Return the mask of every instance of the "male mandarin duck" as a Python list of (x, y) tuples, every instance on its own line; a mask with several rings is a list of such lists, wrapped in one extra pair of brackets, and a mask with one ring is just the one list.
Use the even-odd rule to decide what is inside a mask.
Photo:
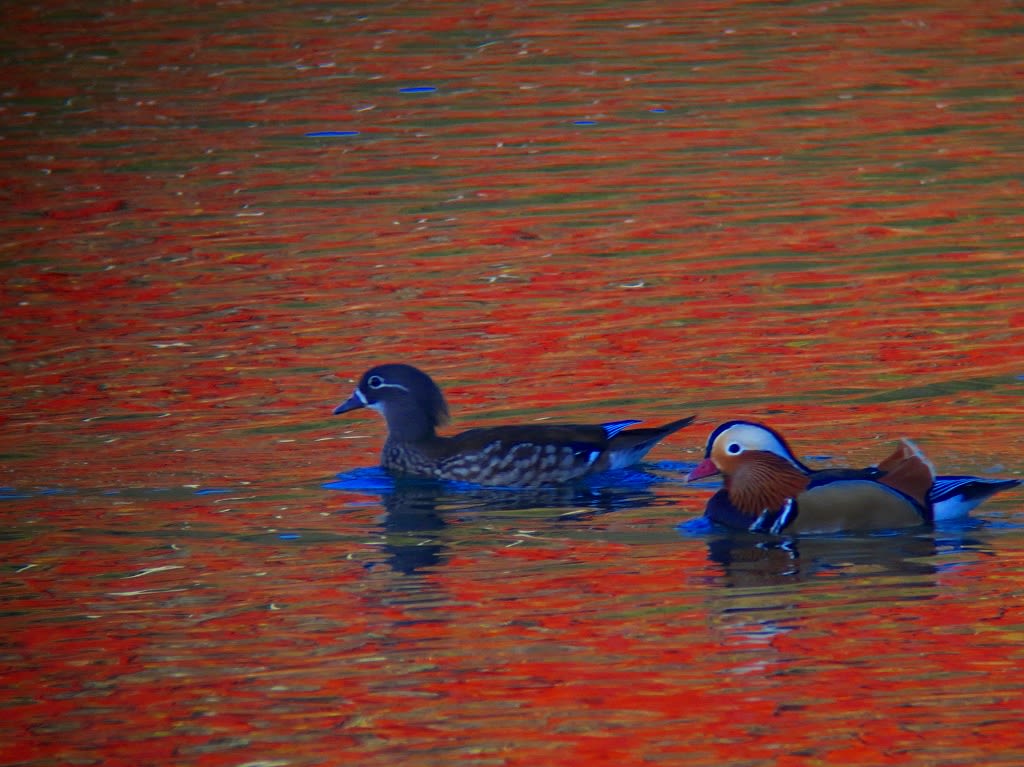
[(605, 470), (623, 468), (639, 462), (657, 442), (694, 421), (692, 416), (653, 428), (625, 429), (641, 421), (627, 420), (594, 425), (514, 425), (472, 429), (449, 437), (439, 436), (435, 429), (449, 420), (448, 408), (440, 389), (427, 374), (407, 364), (385, 364), (366, 371), (351, 397), (333, 411), (337, 415), (368, 406), (382, 413), (389, 432), (380, 457), (382, 468), (398, 474), (495, 486), (515, 487), (566, 483)]
[(903, 439), (894, 452), (879, 464), (865, 469), (845, 468), (811, 469), (797, 459), (782, 436), (765, 425), (744, 421), (729, 421), (718, 426), (709, 436), (704, 460), (688, 474), (688, 482), (722, 473), (725, 485), (709, 501), (704, 515), (710, 520), (728, 527), (768, 533), (822, 533), (903, 528), (960, 517), (997, 492), (1021, 484), (1017, 479), (988, 479), (970, 476), (936, 476), (932, 465), (912, 443)]

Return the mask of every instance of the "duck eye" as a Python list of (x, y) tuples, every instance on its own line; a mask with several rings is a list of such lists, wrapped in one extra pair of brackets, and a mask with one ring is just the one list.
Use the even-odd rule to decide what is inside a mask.
[(367, 382), (368, 386), (372, 389), (380, 389), (383, 385), (383, 379), (380, 377), (375, 375), (368, 377)]
[(742, 447), (737, 443), (733, 442), (727, 446), (726, 450), (729, 454), (736, 455), (742, 452)]

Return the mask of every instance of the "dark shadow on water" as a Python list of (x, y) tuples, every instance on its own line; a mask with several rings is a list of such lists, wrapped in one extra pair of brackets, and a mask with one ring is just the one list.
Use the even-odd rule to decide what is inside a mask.
[(903, 577), (926, 580), (950, 566), (950, 556), (955, 560), (959, 552), (970, 558), (992, 554), (991, 547), (973, 534), (985, 526), (985, 522), (974, 520), (932, 528), (923, 527), (902, 531), (826, 536), (780, 537), (720, 529), (701, 518), (678, 526), (686, 537), (706, 537), (709, 561), (722, 567), (726, 587), (756, 587), (784, 584), (825, 577)]
[[(935, 599), (944, 593), (943, 573), (970, 566), (997, 554), (983, 536), (975, 536), (971, 527), (954, 529), (922, 528), (892, 534), (835, 536), (775, 537), (745, 533), (727, 533), (717, 530), (705, 536), (708, 559), (715, 574), (705, 580), (704, 598), (709, 617), (725, 645), (738, 641), (742, 647), (770, 647), (776, 638), (817, 620), (823, 610), (834, 613), (836, 632), (844, 632), (849, 625), (871, 627), (871, 620), (896, 621), (914, 613), (913, 604)], [(737, 668), (744, 673), (760, 672), (762, 659), (744, 656)]]
[(816, 538), (765, 540), (753, 535), (716, 537), (708, 542), (708, 559), (722, 567), (726, 575), (726, 584), (731, 587), (761, 586), (815, 578), (828, 575), (838, 575), (868, 567), (874, 573), (901, 574), (917, 576), (934, 574), (938, 568), (928, 560), (937, 553), (935, 541), (928, 536), (903, 535), (894, 537)]
[(540, 516), (550, 521), (585, 519), (626, 509), (637, 509), (653, 505), (657, 498), (651, 486), (677, 481), (673, 476), (666, 477), (638, 467), (596, 475), (573, 485), (537, 488), (489, 488), (471, 484), (393, 477), (379, 468), (355, 470), (341, 474), (325, 488), (378, 495), (386, 512), (381, 523), (386, 542), (387, 563), (393, 570), (407, 574), (441, 564), (446, 546), (442, 531), (452, 522), (480, 516), (495, 519)]

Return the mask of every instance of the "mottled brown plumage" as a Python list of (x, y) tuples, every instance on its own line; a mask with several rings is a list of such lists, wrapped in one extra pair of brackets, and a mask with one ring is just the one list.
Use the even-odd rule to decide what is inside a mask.
[(381, 454), (381, 467), (398, 474), (475, 483), (483, 485), (516, 487), (561, 484), (608, 469), (621, 468), (638, 462), (661, 439), (692, 422), (692, 416), (656, 428), (625, 429), (639, 421), (620, 421), (597, 425), (515, 425), (473, 429), (448, 437), (438, 435), (435, 428), (448, 420), (448, 407), (440, 390), (429, 376), (410, 365), (390, 364), (376, 367), (364, 373), (353, 395), (333, 412), (338, 414), (365, 407), (380, 410), (388, 426), (388, 436)]

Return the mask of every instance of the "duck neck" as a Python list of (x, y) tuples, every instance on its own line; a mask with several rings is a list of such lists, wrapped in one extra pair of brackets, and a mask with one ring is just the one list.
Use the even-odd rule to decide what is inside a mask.
[(420, 408), (415, 407), (413, 403), (390, 403), (383, 413), (388, 427), (389, 439), (396, 442), (413, 443), (431, 440), (437, 437), (433, 418)]
[(727, 477), (725, 485), (730, 501), (743, 513), (755, 517), (767, 510), (772, 511), (779, 510), (787, 499), (794, 498), (807, 488), (811, 478), (785, 459), (767, 451), (750, 452), (731, 477)]

